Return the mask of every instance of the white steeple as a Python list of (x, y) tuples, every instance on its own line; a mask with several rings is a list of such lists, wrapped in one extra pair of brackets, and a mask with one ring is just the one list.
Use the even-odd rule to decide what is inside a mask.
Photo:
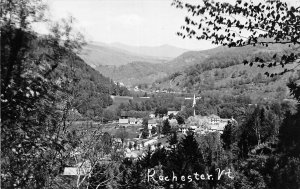
[(194, 117), (196, 114), (195, 115), (195, 110), (196, 100), (195, 95), (194, 93), (193, 104), (192, 106), (194, 110)]

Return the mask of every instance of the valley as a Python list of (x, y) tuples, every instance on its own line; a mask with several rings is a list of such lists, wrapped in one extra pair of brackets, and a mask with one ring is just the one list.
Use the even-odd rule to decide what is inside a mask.
[[(266, 77), (265, 73), (268, 68), (261, 69), (256, 66), (243, 65), (243, 60), (254, 60), (256, 56), (261, 56), (268, 62), (276, 53), (278, 56), (289, 49), (288, 45), (281, 44), (271, 45), (266, 48), (262, 46), (250, 46), (239, 48), (218, 47), (211, 49), (199, 51), (188, 51), (183, 49), (177, 50), (175, 54), (180, 52), (184, 53), (172, 58), (164, 58), (159, 52), (155, 58), (154, 54), (161, 51), (161, 46), (157, 47), (152, 47), (151, 56), (144, 56), (150, 48), (142, 47), (139, 54), (137, 47), (120, 44), (111, 44), (95, 43), (84, 48), (83, 52), (89, 51), (88, 57), (81, 55), (86, 62), (100, 73), (118, 82), (123, 84), (133, 91), (135, 87), (138, 91), (152, 93), (158, 91), (162, 92), (187, 93), (207, 94), (212, 93), (223, 95), (224, 94), (231, 95), (246, 94), (252, 97), (252, 99), (258, 99), (261, 95), (272, 99), (281, 98), (285, 98), (290, 94), (285, 84), (290, 79), (299, 80), (297, 68), (294, 73), (288, 73), (283, 76), (278, 76), (271, 78)], [(165, 45), (168, 49), (163, 51), (167, 52), (175, 48)], [(271, 72), (279, 72), (281, 68), (276, 68)], [(109, 58), (115, 60), (110, 62)], [(288, 65), (291, 67), (296, 65)]]

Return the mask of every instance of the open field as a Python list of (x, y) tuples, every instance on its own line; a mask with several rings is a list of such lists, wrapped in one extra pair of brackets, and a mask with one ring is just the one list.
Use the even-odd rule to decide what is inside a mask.
[(104, 133), (105, 132), (109, 133), (110, 135), (115, 136), (118, 131), (122, 129), (126, 129), (124, 130), (128, 133), (128, 137), (126, 138), (130, 139), (137, 138), (139, 134), (139, 129), (143, 127), (141, 126), (129, 126), (125, 128), (117, 126), (119, 125), (117, 124), (101, 124), (100, 122), (88, 121), (75, 121), (77, 122), (72, 122), (69, 127), (69, 130), (83, 131), (87, 131), (92, 132), (97, 130)]

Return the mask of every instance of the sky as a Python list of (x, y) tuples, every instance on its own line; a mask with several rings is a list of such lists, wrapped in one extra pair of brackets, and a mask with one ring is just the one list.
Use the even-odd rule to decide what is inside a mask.
[[(215, 47), (208, 41), (201, 41), (190, 39), (183, 39), (176, 35), (176, 32), (180, 31), (180, 27), (184, 25), (185, 11), (181, 9), (177, 9), (173, 6), (171, 6), (172, 0), (46, 0), (49, 7), (49, 12), (51, 20), (58, 20), (61, 18), (66, 18), (69, 14), (76, 18), (80, 31), (83, 32), (88, 41), (92, 41), (108, 43), (114, 43), (116, 42), (136, 46), (154, 46), (165, 45), (165, 44), (187, 49), (198, 50), (207, 49)], [(42, 33), (46, 32), (44, 28), (39, 27), (37, 30)]]
[[(184, 24), (184, 19), (186, 14), (185, 10), (175, 8), (174, 6), (171, 6), (172, 0), (46, 0), (49, 7), (49, 15), (52, 20), (58, 20), (71, 15), (77, 19), (77, 25), (80, 30), (85, 36), (88, 41), (92, 41), (108, 43), (112, 43), (116, 42), (136, 46), (157, 46), (166, 44), (186, 49), (201, 50), (216, 47), (209, 41), (201, 41), (194, 39), (183, 39), (176, 35), (176, 32), (180, 31), (180, 27)], [(45, 28), (39, 27), (38, 29), (42, 34), (45, 30)], [(186, 0), (189, 1), (198, 1), (196, 0)]]

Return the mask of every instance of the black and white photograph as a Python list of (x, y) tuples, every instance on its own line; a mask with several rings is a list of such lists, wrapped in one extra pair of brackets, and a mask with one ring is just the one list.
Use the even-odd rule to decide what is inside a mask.
[(1, 30), (1, 115), (0, 119), (1, 133), (1, 183), (0, 188), (7, 189), (300, 189), (300, 0), (1, 0), (0, 22)]

